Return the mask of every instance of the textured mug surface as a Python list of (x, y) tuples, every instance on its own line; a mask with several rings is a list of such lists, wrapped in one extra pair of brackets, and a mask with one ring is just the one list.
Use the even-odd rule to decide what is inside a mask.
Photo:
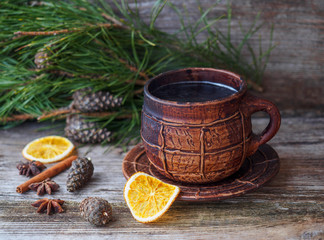
[[(247, 91), (247, 84), (236, 74), (228, 71), (208, 68), (189, 68), (163, 73), (149, 80), (144, 88), (144, 103), (142, 113), (141, 137), (149, 160), (155, 168), (165, 176), (176, 181), (191, 183), (205, 183), (214, 182), (225, 178), (233, 174), (241, 167), (245, 158), (251, 155), (258, 149), (259, 145), (266, 143), (276, 134), (280, 126), (280, 113), (274, 104), (266, 100), (250, 95)], [(234, 88), (237, 92), (225, 98), (202, 102), (176, 102), (155, 97), (151, 92), (164, 85), (187, 81), (205, 81), (226, 85)], [(257, 135), (252, 132), (251, 115), (258, 111), (266, 111), (270, 117), (270, 121), (267, 127), (261, 134)]]

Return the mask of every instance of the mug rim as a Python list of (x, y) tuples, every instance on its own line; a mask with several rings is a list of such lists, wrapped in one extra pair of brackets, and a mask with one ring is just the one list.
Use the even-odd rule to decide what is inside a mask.
[[(188, 106), (196, 105), (194, 106), (200, 105), (204, 105), (214, 103), (223, 103), (242, 96), (247, 90), (247, 84), (245, 80), (239, 75), (233, 72), (227, 70), (221, 69), (210, 68), (198, 67), (188, 67), (190, 68), (185, 68), (167, 71), (159, 74), (152, 78), (148, 80), (144, 86), (144, 95), (156, 102), (164, 103), (170, 105), (184, 105)], [(164, 99), (159, 98), (153, 95), (148, 89), (151, 83), (162, 76), (165, 75), (177, 73), (187, 71), (187, 70), (198, 71), (207, 71), (205, 70), (212, 72), (224, 73), (236, 78), (240, 80), (241, 81), (240, 88), (238, 91), (233, 94), (224, 98), (204, 101), (202, 102), (180, 102)]]

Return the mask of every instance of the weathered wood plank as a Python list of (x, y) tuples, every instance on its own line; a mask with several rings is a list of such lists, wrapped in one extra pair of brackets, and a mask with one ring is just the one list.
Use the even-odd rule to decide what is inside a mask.
[[(48, 216), (44, 214), (37, 214), (37, 219), (28, 207), (12, 205), (10, 213), (14, 212), (20, 216), (6, 218), (7, 223), (5, 226), (8, 233), (12, 233), (34, 236), (42, 236), (45, 232), (49, 237), (53, 234), (64, 236), (79, 236), (83, 234), (88, 236), (109, 234), (113, 236), (129, 236), (130, 233), (135, 233), (134, 238), (139, 239), (145, 236), (155, 236), (161, 234), (168, 236), (177, 236), (181, 239), (186, 236), (191, 239), (195, 239), (200, 236), (207, 237), (216, 236), (212, 234), (221, 234), (228, 239), (227, 232), (234, 232), (237, 234), (241, 231), (242, 235), (253, 236), (258, 227), (260, 232), (270, 229), (284, 231), (279, 235), (287, 233), (284, 229), (287, 225), (296, 226), (295, 230), (302, 230), (307, 231), (312, 224), (316, 227), (316, 222), (323, 223), (323, 216), (320, 211), (324, 204), (320, 206), (313, 203), (288, 203), (284, 204), (274, 203), (273, 204), (258, 202), (260, 203), (243, 202), (239, 203), (229, 202), (197, 204), (176, 203), (164, 217), (157, 223), (146, 225), (133, 221), (124, 204), (113, 204), (115, 215), (114, 220), (106, 227), (99, 228), (93, 227), (83, 221), (79, 214), (77, 205), (74, 201), (73, 203), (67, 203), (65, 216), (59, 215)], [(36, 234), (30, 232), (30, 228), (26, 228), (27, 221), (29, 226), (35, 227), (45, 230)], [(271, 236), (280, 236), (273, 232)], [(248, 233), (244, 228), (252, 232)]]
[[(51, 239), (95, 239), (101, 237), (109, 239), (213, 239), (217, 238), (228, 239), (318, 239), (323, 238), (324, 228), (324, 118), (284, 118), (279, 132), (270, 143), (278, 153), (281, 159), (281, 168), (279, 174), (268, 184), (256, 191), (239, 197), (218, 202), (200, 203), (175, 202), (169, 211), (158, 222), (150, 224), (142, 224), (135, 221), (132, 217), (123, 199), (123, 188), (126, 181), (122, 175), (121, 164), (125, 153), (120, 154), (120, 149), (116, 149), (106, 152), (107, 148), (99, 146), (83, 146), (78, 150), (81, 155), (88, 152), (88, 156), (92, 157), (95, 168), (94, 176), (87, 186), (75, 193), (66, 192), (65, 185), (67, 170), (54, 178), (62, 188), (51, 197), (66, 200), (64, 205), (65, 213), (48, 216), (44, 214), (37, 214), (30, 204), (41, 197), (30, 191), (24, 194), (19, 194), (14, 191), (16, 187), (28, 178), (17, 175), (16, 162), (22, 159), (20, 152), (26, 143), (34, 138), (50, 134), (61, 134), (60, 130), (56, 129), (41, 131), (36, 131), (40, 127), (48, 126), (48, 124), (26, 123), (13, 129), (0, 131), (0, 180), (1, 184), (0, 201), (0, 239), (38, 239), (42, 238)], [(89, 196), (97, 196), (105, 198), (113, 205), (114, 217), (113, 221), (105, 227), (98, 228), (92, 226), (81, 218), (78, 205), (81, 200)], [(269, 120), (264, 118), (254, 119), (255, 131), (262, 130)]]
[[(263, 84), (265, 89), (263, 95), (272, 100), (282, 108), (295, 110), (303, 108), (324, 109), (324, 70), (323, 66), (324, 62), (324, 30), (323, 26), (324, 20), (324, 4), (322, 0), (305, 1), (301, 0), (292, 1), (286, 0), (259, 1), (249, 0), (243, 1), (231, 1), (232, 13), (232, 38), (235, 44), (239, 42), (245, 37), (241, 34), (240, 25), (245, 29), (251, 26), (258, 12), (262, 13), (259, 22), (265, 22), (265, 24), (256, 35), (252, 38), (252, 45), (257, 50), (259, 46), (259, 37), (261, 36), (265, 47), (269, 44), (271, 24), (274, 24), (274, 32), (273, 41), (277, 47), (272, 51), (270, 59), (265, 75)], [(167, 7), (161, 14), (157, 20), (156, 25), (161, 29), (168, 32), (174, 32), (180, 26), (176, 13)], [(180, 8), (189, 10), (185, 21), (192, 22), (196, 22), (199, 18), (199, 9), (196, 0), (188, 0), (184, 1), (174, 0), (170, 0), (173, 4)], [(226, 14), (227, 0), (222, 0), (217, 2), (209, 0), (199, 0), (203, 9), (212, 8), (209, 14), (216, 17)], [(139, 7), (142, 18), (147, 21), (149, 18), (151, 10), (155, 2), (154, 0), (143, 0), (138, 2), (137, 6)], [(226, 33), (227, 29), (226, 18), (219, 21), (217, 27)], [(135, 7), (134, 0), (130, 0), (131, 6)], [(113, 2), (110, 0), (105, 0), (108, 2)], [(203, 39), (203, 35), (199, 35)]]

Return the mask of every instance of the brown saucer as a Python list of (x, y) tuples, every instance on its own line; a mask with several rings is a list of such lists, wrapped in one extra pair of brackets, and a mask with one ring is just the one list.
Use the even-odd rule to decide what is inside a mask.
[(190, 201), (215, 201), (238, 196), (259, 188), (271, 179), (278, 173), (280, 166), (279, 157), (273, 148), (266, 144), (259, 147), (258, 151), (253, 155), (247, 158), (238, 172), (223, 180), (214, 183), (197, 185), (199, 184), (190, 184), (175, 182), (161, 175), (150, 163), (147, 157), (142, 143), (136, 145), (133, 149), (128, 152), (123, 161), (122, 169), (125, 177), (127, 179), (135, 173), (141, 171), (156, 177), (164, 182), (179, 186), (181, 190), (177, 200)]

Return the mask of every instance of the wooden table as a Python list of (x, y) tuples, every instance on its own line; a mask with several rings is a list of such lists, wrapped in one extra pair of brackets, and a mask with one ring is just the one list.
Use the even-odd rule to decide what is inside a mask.
[[(107, 147), (85, 145), (79, 149), (80, 155), (86, 154), (92, 158), (96, 170), (90, 183), (80, 191), (73, 193), (67, 192), (65, 185), (67, 174), (67, 170), (53, 179), (61, 186), (60, 190), (50, 197), (65, 200), (64, 213), (51, 215), (38, 214), (30, 204), (36, 200), (41, 198), (31, 191), (21, 194), (15, 192), (16, 187), (28, 179), (24, 176), (20, 176), (15, 164), (22, 159), (21, 152), (24, 145), (35, 138), (51, 134), (62, 134), (57, 128), (40, 131), (36, 131), (41, 127), (52, 126), (48, 124), (27, 123), (15, 128), (0, 131), (0, 178), (1, 182), (0, 201), (0, 239), (122, 239), (219, 239), (324, 239), (324, 118), (284, 118), (279, 132), (270, 144), (279, 154), (281, 161), (281, 168), (279, 173), (272, 181), (256, 191), (236, 198), (215, 202), (203, 203), (175, 202), (169, 210), (157, 223), (143, 224), (134, 220), (123, 198), (123, 188), (126, 181), (122, 173), (122, 160), (126, 153), (122, 153), (119, 148), (107, 151)], [(79, 201), (89, 196), (103, 197), (113, 205), (114, 220), (104, 227), (93, 227), (81, 217), (79, 211)], [(268, 120), (261, 118), (254, 120), (255, 129), (262, 129)]]

